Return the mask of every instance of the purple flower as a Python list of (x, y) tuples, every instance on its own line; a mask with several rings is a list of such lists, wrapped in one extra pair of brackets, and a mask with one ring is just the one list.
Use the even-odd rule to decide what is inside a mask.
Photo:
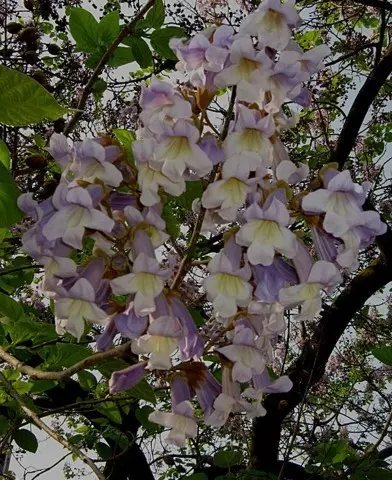
[(123, 390), (126, 390), (131, 388), (138, 384), (146, 374), (146, 362), (141, 362), (119, 371), (113, 372), (109, 381), (109, 390), (111, 394), (117, 393)]

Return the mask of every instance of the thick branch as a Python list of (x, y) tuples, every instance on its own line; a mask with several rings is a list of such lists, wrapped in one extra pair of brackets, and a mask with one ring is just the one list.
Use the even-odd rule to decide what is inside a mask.
[(83, 113), (84, 108), (89, 97), (92, 92), (95, 83), (103, 71), (106, 64), (115, 52), (116, 48), (120, 45), (125, 38), (131, 34), (137, 23), (148, 11), (154, 4), (155, 0), (148, 0), (146, 4), (134, 18), (123, 28), (114, 42), (110, 46), (102, 57), (85, 87), (83, 91), (77, 107), (77, 110), (64, 130), (64, 134), (67, 136), (74, 127)]
[(251, 456), (252, 467), (266, 471), (277, 472), (279, 446), (281, 426), (284, 418), (292, 412), (304, 399), (309, 388), (320, 380), (324, 372), (328, 359), (340, 338), (357, 312), (362, 308), (370, 297), (392, 280), (392, 265), (381, 255), (375, 263), (358, 274), (351, 283), (337, 298), (333, 304), (324, 309), (315, 332), (305, 345), (301, 354), (287, 372), (294, 384), (293, 389), (288, 393), (268, 395), (265, 400), (266, 416), (257, 418), (254, 423)]
[(356, 3), (371, 7), (389, 11), (392, 12), (392, 4), (389, 2), (382, 0), (352, 0)]
[(337, 162), (341, 169), (349, 157), (350, 153), (354, 146), (357, 137), (364, 120), (372, 104), (386, 80), (392, 72), (392, 46), (390, 46), (385, 56), (372, 71), (357, 95), (347, 116), (341, 132), (335, 149), (331, 156), (330, 162)]
[(113, 348), (104, 352), (94, 354), (68, 368), (65, 370), (59, 372), (43, 371), (24, 364), (15, 357), (7, 352), (0, 346), (0, 358), (12, 366), (18, 371), (35, 379), (48, 380), (55, 380), (59, 381), (69, 378), (76, 373), (80, 371), (96, 365), (108, 359), (124, 357), (128, 356), (130, 352), (130, 346), (131, 342), (128, 342), (120, 346)]

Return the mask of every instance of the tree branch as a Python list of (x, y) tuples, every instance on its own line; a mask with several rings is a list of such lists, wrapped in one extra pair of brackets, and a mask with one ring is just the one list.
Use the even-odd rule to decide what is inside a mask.
[(372, 104), (386, 80), (392, 72), (392, 44), (388, 49), (386, 54), (378, 64), (372, 71), (357, 95), (348, 114), (337, 142), (336, 147), (329, 161), (338, 163), (341, 169), (348, 159), (364, 120)]
[(30, 409), (22, 398), (3, 374), (4, 373), (0, 372), (0, 380), (3, 384), (7, 392), (19, 405), (23, 411), (32, 421), (36, 426), (46, 432), (49, 436), (62, 445), (71, 452), (78, 456), (84, 463), (88, 465), (95, 474), (98, 479), (105, 480), (105, 477), (92, 460), (76, 447), (70, 443), (63, 437), (53, 430), (37, 416), (37, 414)]
[(121, 31), (114, 42), (110, 46), (102, 57), (90, 78), (83, 91), (77, 107), (77, 110), (64, 130), (64, 135), (68, 135), (74, 127), (83, 113), (84, 108), (89, 97), (92, 92), (95, 83), (103, 71), (106, 64), (115, 52), (116, 49), (127, 36), (131, 34), (138, 21), (143, 18), (143, 17), (154, 4), (156, 0), (148, 0), (144, 7), (140, 11)]
[(353, 2), (361, 4), (367, 6), (375, 8), (384, 9), (388, 11), (392, 12), (392, 4), (389, 2), (381, 0), (353, 0)]
[(35, 379), (48, 380), (55, 380), (59, 381), (69, 378), (76, 373), (87, 368), (91, 367), (108, 359), (124, 357), (128, 356), (130, 350), (131, 342), (127, 342), (122, 345), (103, 352), (94, 354), (68, 368), (65, 370), (59, 372), (43, 371), (24, 364), (15, 357), (7, 352), (0, 346), (0, 358), (12, 366), (18, 371)]
[(319, 381), (323, 374), (330, 355), (355, 314), (362, 308), (370, 297), (392, 280), (392, 264), (386, 261), (385, 256), (381, 255), (375, 262), (356, 276), (352, 281), (350, 285), (345, 288), (332, 305), (325, 307), (315, 331), (305, 345), (300, 355), (287, 372), (293, 382), (293, 387), (290, 392), (279, 394), (271, 394), (266, 397), (264, 405), (267, 411), (267, 415), (256, 419), (253, 425), (251, 452), (251, 463), (254, 468), (261, 470), (278, 473), (278, 456), (281, 427), (284, 419), (304, 400), (307, 390)]

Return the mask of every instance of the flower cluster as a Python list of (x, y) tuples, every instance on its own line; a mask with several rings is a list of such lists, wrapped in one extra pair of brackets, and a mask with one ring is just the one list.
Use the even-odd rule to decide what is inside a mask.
[[(98, 349), (109, 349), (118, 335), (131, 340), (132, 352), (139, 357), (139, 362), (113, 374), (109, 384), (112, 393), (129, 388), (155, 370), (166, 371), (172, 394), (172, 413), (153, 411), (149, 420), (171, 428), (168, 441), (179, 446), (196, 435), (195, 398), (202, 409), (205, 423), (222, 427), (232, 413), (244, 413), (251, 417), (264, 415), (263, 395), (291, 390), (292, 382), (286, 375), (275, 379), (271, 370), (277, 337), (285, 331), (284, 309), (298, 309), (297, 319), (312, 320), (321, 311), (323, 292), (333, 290), (341, 281), (340, 268), (355, 269), (359, 252), (386, 230), (377, 213), (362, 211), (368, 186), (354, 183), (348, 171), (339, 172), (334, 165), (326, 166), (320, 174), (323, 187), (314, 191), (304, 190), (309, 167), (291, 162), (279, 135), (295, 123), (295, 116), (286, 116), (282, 105), (288, 100), (301, 106), (309, 105), (310, 93), (301, 85), (322, 67), (322, 58), (329, 53), (324, 45), (305, 52), (292, 40), (292, 29), (301, 23), (292, 1), (264, 0), (255, 12), (247, 17), (237, 33), (230, 26), (211, 27), (187, 41), (175, 39), (170, 43), (179, 60), (176, 68), (190, 79), (186, 88), (175, 87), (155, 77), (141, 88), (141, 138), (133, 143), (134, 163), (129, 162), (122, 149), (108, 136), (70, 144), (63, 135), (53, 134), (48, 150), (62, 169), (61, 181), (52, 197), (38, 204), (29, 193), (20, 196), (19, 205), (35, 222), (23, 237), (23, 248), (46, 269), (41, 289), (54, 300), (57, 331), (82, 337), (86, 321), (106, 327), (97, 340)], [(218, 225), (225, 230), (223, 250), (211, 257), (203, 285), (213, 313), (213, 322), (221, 324), (219, 342), (203, 341), (184, 299), (180, 299), (176, 282), (168, 283), (174, 272), (162, 266), (162, 247), (168, 239), (161, 213), (167, 195), (178, 196), (185, 192), (186, 182), (201, 180), (205, 187), (201, 200), (193, 202), (201, 233), (214, 231)], [(231, 89), (230, 115), (219, 134), (208, 114), (208, 108), (218, 89)], [(222, 382), (218, 382), (202, 358), (213, 351), (221, 361)], [(188, 260), (176, 266), (187, 283), (186, 269), (192, 266)]]

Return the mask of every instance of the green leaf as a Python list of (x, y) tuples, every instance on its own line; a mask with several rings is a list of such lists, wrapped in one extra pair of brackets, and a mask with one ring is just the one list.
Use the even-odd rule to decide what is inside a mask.
[(83, 360), (91, 355), (92, 351), (86, 347), (76, 344), (67, 344), (57, 343), (59, 344), (44, 347), (41, 351), (38, 352), (40, 356), (44, 359), (46, 364), (49, 365), (59, 367), (63, 367), (67, 368), (70, 367), (76, 363)]
[(112, 457), (113, 456), (113, 452), (111, 447), (107, 444), (102, 442), (98, 442), (96, 446), (96, 450), (98, 454), (101, 459), (106, 460)]
[(109, 67), (118, 67), (132, 62), (135, 61), (134, 55), (132, 49), (133, 48), (123, 47), (117, 47), (114, 54), (108, 62)]
[[(56, 339), (57, 335), (53, 325), (47, 324), (37, 323), (30, 321), (20, 320), (16, 322), (11, 322), (4, 325), (4, 329), (10, 334), (12, 340), (12, 344), (16, 345), (30, 341), (36, 344)], [(43, 349), (38, 352), (41, 357), (45, 350)], [(44, 348), (50, 348), (49, 346)]]
[(0, 437), (4, 437), (5, 433), (8, 431), (9, 425), (9, 419), (8, 419), (2, 415), (0, 415)]
[[(29, 268), (14, 271), (16, 269), (26, 267), (31, 267), (31, 262), (26, 257), (22, 256), (17, 256), (1, 271), (0, 282), (0, 287), (7, 291), (7, 293), (12, 294), (15, 290), (23, 285), (32, 283), (34, 277), (34, 273), (33, 269)], [(7, 270), (10, 270), (10, 273), (6, 274)]]
[(96, 364), (96, 369), (103, 375), (107, 378), (109, 378), (113, 372), (127, 368), (130, 365), (121, 359), (109, 359), (107, 360), (97, 365)]
[(16, 321), (22, 319), (24, 315), (24, 311), (20, 304), (8, 296), (0, 292), (0, 317), (6, 317), (11, 320)]
[(87, 371), (82, 371), (77, 374), (79, 382), (82, 388), (86, 390), (91, 390), (95, 388), (97, 384), (97, 380), (95, 376), (91, 373)]
[(68, 111), (60, 106), (49, 92), (36, 81), (20, 72), (12, 70), (0, 65), (0, 123), (12, 126), (23, 126), (38, 123), (45, 119), (52, 120), (56, 120)]
[(227, 468), (232, 466), (241, 464), (242, 460), (242, 453), (238, 451), (232, 450), (221, 450), (214, 455), (213, 460), (214, 465), (223, 468)]
[(392, 480), (392, 471), (379, 468), (375, 468), (368, 471), (366, 473), (362, 478), (364, 478), (367, 480)]
[(130, 390), (130, 393), (136, 397), (138, 399), (144, 400), (151, 403), (156, 404), (156, 397), (154, 391), (147, 381), (143, 378), (137, 385)]
[(119, 23), (120, 17), (118, 11), (114, 11), (104, 16), (101, 20), (98, 26), (98, 41), (99, 43), (108, 47), (112, 44), (117, 37), (119, 33), (120, 28), (119, 27)]
[(161, 29), (155, 30), (151, 35), (151, 45), (156, 52), (162, 57), (164, 58), (176, 60), (177, 58), (172, 50), (169, 45), (170, 38), (181, 38), (186, 37), (184, 30), (180, 27), (166, 27)]
[(132, 37), (132, 45), (131, 47), (134, 58), (141, 68), (147, 68), (152, 65), (153, 61), (152, 57), (152, 53), (147, 43), (142, 38)]
[(136, 136), (134, 132), (124, 129), (113, 129), (112, 132), (115, 137), (120, 144), (124, 147), (128, 154), (128, 158), (132, 164), (133, 162), (134, 164), (134, 159), (132, 145), (135, 140), (136, 140)]
[(18, 446), (24, 450), (34, 453), (38, 450), (38, 442), (36, 436), (30, 431), (26, 429), (21, 429), (16, 431), (13, 437), (14, 441), (16, 442)]
[(185, 192), (178, 197), (173, 197), (174, 202), (182, 207), (187, 210), (192, 210), (192, 204), (195, 199), (198, 198), (200, 199), (203, 193), (203, 188), (200, 180), (195, 181), (190, 181), (186, 182), (186, 188)]
[(177, 239), (180, 233), (180, 225), (175, 216), (171, 210), (171, 207), (167, 204), (165, 204), (163, 208), (162, 217), (165, 221), (166, 225), (166, 230), (173, 240)]
[(386, 347), (382, 347), (376, 348), (372, 350), (372, 354), (381, 362), (389, 366), (392, 366), (392, 346), (384, 346)]
[(21, 380), (18, 380), (13, 383), (13, 386), (17, 392), (21, 395), (23, 395), (29, 392), (31, 392), (30, 391), (32, 387), (32, 383)]
[(92, 14), (86, 10), (81, 8), (71, 8), (71, 11), (69, 21), (69, 26), (71, 34), (77, 45), (80, 50), (87, 53), (92, 53), (97, 49), (99, 38), (99, 24)]
[(98, 79), (94, 84), (92, 89), (93, 93), (99, 96), (101, 96), (105, 91), (107, 87), (107, 83), (102, 79)]
[(8, 170), (10, 167), (10, 153), (7, 146), (4, 141), (0, 140), (0, 161)]
[(47, 391), (55, 387), (58, 384), (54, 381), (50, 380), (34, 380), (33, 383), (32, 387), (30, 391), (30, 394), (39, 394)]
[(165, 11), (164, 4), (162, 0), (156, 0), (154, 5), (152, 9), (148, 12), (145, 19), (146, 23), (146, 24), (155, 29), (157, 29), (161, 27), (164, 22), (165, 18)]
[(205, 320), (198, 309), (194, 308), (189, 308), (189, 312), (194, 322), (197, 327), (200, 327), (205, 324)]
[(17, 205), (17, 199), (20, 193), (11, 174), (5, 166), (0, 162), (0, 227), (8, 227), (21, 220), (23, 216)]
[(122, 420), (121, 413), (117, 405), (113, 402), (106, 402), (101, 404), (100, 404), (96, 407), (98, 411), (114, 422), (118, 424), (122, 424)]
[(144, 406), (136, 409), (135, 414), (136, 417), (140, 422), (142, 426), (146, 431), (148, 434), (152, 434), (160, 432), (164, 429), (159, 425), (148, 420), (148, 417), (154, 410), (155, 409), (149, 406)]

